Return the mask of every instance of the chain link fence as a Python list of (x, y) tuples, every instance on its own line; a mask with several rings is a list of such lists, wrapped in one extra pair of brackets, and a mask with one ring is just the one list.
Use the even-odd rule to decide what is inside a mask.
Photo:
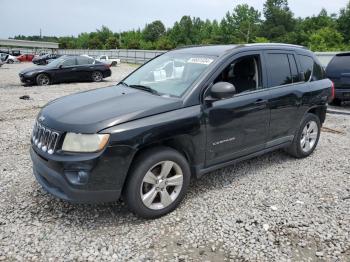
[(138, 64), (142, 64), (157, 56), (166, 52), (161, 50), (131, 50), (127, 49), (107, 50), (95, 50), (83, 49), (85, 50), (77, 49), (59, 49), (57, 54), (68, 55), (88, 55), (95, 58), (104, 55), (108, 56), (111, 58), (117, 58), (121, 60), (121, 62)]

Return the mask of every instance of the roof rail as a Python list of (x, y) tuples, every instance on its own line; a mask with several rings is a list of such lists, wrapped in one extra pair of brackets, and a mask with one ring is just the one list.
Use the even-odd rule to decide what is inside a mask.
[(243, 46), (255, 46), (259, 45), (264, 46), (286, 46), (298, 48), (307, 49), (307, 47), (299, 45), (292, 44), (280, 43), (252, 43), (250, 44), (243, 44)]
[(204, 47), (217, 46), (228, 46), (237, 47), (237, 45), (233, 44), (198, 44), (194, 45), (188, 45), (176, 47), (174, 50), (184, 49), (189, 48)]

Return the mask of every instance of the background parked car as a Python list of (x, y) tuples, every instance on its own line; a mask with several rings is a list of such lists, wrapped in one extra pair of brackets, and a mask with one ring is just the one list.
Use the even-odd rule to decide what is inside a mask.
[(102, 55), (98, 57), (97, 56), (96, 60), (107, 64), (111, 66), (116, 66), (121, 63), (120, 59), (112, 58), (108, 56), (104, 55)]
[(42, 56), (36, 57), (35, 56), (32, 60), (33, 63), (39, 65), (45, 65), (49, 63), (51, 61), (60, 57), (62, 55), (54, 54), (47, 54)]
[(332, 80), (335, 86), (335, 99), (333, 100), (333, 104), (340, 106), (343, 101), (350, 101), (350, 53), (340, 53), (333, 57), (333, 58), (328, 65), (326, 69), (326, 73), (328, 78)]
[(33, 60), (34, 56), (33, 54), (23, 54), (17, 57), (17, 59), (21, 62), (31, 62)]
[(111, 76), (111, 71), (108, 65), (102, 63), (91, 58), (86, 57), (82, 56), (63, 56), (48, 64), (48, 65), (26, 69), (19, 73), (20, 80), (24, 83), (29, 84), (48, 85), (54, 83), (66, 82), (85, 81), (89, 81), (100, 82), (105, 78)]
[(10, 64), (15, 63), (20, 61), (15, 57), (6, 53), (0, 53), (1, 60), (6, 63)]
[(8, 54), (13, 56), (17, 56), (21, 55), (21, 54), (20, 50), (12, 50), (8, 49), (6, 50), (0, 49), (0, 53), (3, 53)]

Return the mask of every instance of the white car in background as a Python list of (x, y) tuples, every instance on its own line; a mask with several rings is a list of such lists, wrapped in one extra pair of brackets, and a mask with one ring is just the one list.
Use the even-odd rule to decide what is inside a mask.
[(11, 64), (16, 63), (20, 62), (19, 61), (16, 57), (5, 53), (0, 53), (1, 62), (2, 60), (5, 63)]
[(107, 64), (111, 66), (116, 66), (121, 63), (120, 59), (112, 58), (106, 55), (102, 55), (98, 57), (97, 56), (96, 60)]

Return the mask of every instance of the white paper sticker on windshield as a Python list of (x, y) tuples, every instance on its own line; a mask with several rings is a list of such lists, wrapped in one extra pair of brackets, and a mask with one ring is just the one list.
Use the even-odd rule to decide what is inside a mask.
[(213, 59), (202, 57), (199, 57), (195, 58), (190, 58), (188, 61), (188, 63), (199, 64), (208, 65), (212, 63), (213, 61)]

